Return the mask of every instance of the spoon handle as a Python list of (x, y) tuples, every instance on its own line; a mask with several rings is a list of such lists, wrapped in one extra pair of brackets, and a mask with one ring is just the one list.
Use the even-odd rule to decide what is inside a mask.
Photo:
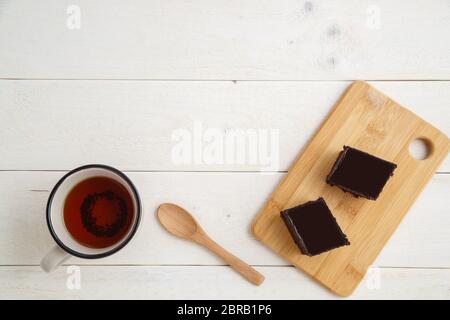
[(236, 271), (249, 281), (256, 285), (260, 285), (264, 280), (264, 276), (257, 271), (252, 267), (243, 261), (226, 250), (210, 238), (205, 234), (201, 234), (194, 240), (209, 249), (221, 258), (228, 264)]

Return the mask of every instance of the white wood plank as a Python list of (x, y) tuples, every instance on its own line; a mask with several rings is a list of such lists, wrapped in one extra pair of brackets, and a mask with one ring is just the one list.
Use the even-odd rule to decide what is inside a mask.
[[(181, 163), (174, 161), (171, 154), (178, 142), (172, 139), (172, 134), (183, 128), (193, 135), (195, 125), (200, 124), (204, 130), (215, 129), (219, 131), (219, 137), (226, 139), (235, 130), (260, 129), (267, 130), (258, 136), (260, 142), (269, 134), (279, 134), (278, 143), (271, 143), (269, 151), (275, 168), (286, 171), (350, 82), (153, 82), (139, 81), (5, 81), (0, 81), (0, 146), (2, 151), (0, 159), (0, 170), (52, 170), (56, 169), (67, 170), (86, 163), (106, 163), (126, 170), (174, 170), (213, 171), (217, 170), (258, 171), (265, 166), (259, 161), (252, 164), (248, 155), (251, 148), (244, 149), (244, 162), (218, 163), (196, 162), (192, 156), (189, 163)], [(447, 116), (450, 99), (450, 82), (373, 82), (375, 86), (445, 132), (450, 135), (450, 122)], [(438, 170), (450, 172), (450, 158)], [(201, 153), (211, 144), (203, 137)], [(238, 149), (224, 147), (224, 153)]]
[[(0, 77), (31, 78), (217, 79), (450, 79), (450, 44), (447, 37), (450, 32), (450, 9), (448, 0), (393, 1), (387, 0), (308, 1), (286, 0), (281, 3), (275, 0), (163, 1), (133, 0), (133, 5), (117, 0), (79, 0), (75, 3), (55, 0), (38, 1), (17, 0), (0, 2)], [(68, 29), (67, 22), (75, 16), (67, 13), (68, 6), (78, 4), (81, 14), (81, 29)]]
[[(266, 281), (258, 287), (248, 283), (228, 267), (212, 266), (187, 266), (181, 267), (159, 266), (82, 266), (79, 270), (81, 289), (68, 289), (67, 283), (74, 288), (74, 270), (62, 267), (51, 275), (46, 274), (37, 267), (11, 267), (0, 267), (0, 299), (336, 299), (337, 297), (303, 274), (291, 267), (262, 267), (256, 268), (266, 276)], [(450, 269), (391, 269), (372, 269), (351, 297), (351, 299), (450, 299)]]
[[(250, 225), (258, 211), (281, 178), (283, 174), (265, 175), (254, 173), (145, 173), (133, 172), (128, 175), (136, 183), (144, 203), (144, 220), (138, 233), (129, 246), (113, 256), (104, 259), (88, 261), (72, 258), (69, 263), (90, 264), (200, 265), (221, 265), (221, 261), (202, 248), (168, 234), (158, 223), (155, 216), (155, 211), (160, 202), (176, 202), (192, 212), (210, 235), (218, 242), (243, 259), (254, 265), (287, 265), (287, 263), (257, 241), (251, 234)], [(0, 265), (38, 265), (42, 257), (54, 244), (46, 225), (44, 212), (49, 190), (63, 174), (62, 172), (0, 172), (0, 246)], [(450, 188), (450, 175), (435, 175), (406, 217), (375, 263), (376, 266), (391, 267), (450, 267), (450, 217), (448, 213)]]

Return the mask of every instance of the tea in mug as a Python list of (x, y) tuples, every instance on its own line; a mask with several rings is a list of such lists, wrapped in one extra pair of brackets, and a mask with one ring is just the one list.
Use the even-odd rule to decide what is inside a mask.
[(92, 177), (78, 183), (67, 195), (64, 206), (64, 222), (67, 229), (73, 238), (82, 245), (93, 248), (103, 248), (111, 246), (120, 241), (128, 232), (132, 224), (134, 212), (132, 197), (127, 189), (121, 184), (113, 179), (106, 177)]

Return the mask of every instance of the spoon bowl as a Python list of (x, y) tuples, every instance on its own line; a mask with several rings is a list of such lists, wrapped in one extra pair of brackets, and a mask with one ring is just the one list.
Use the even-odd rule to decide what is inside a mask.
[(189, 212), (182, 208), (177, 205), (170, 203), (165, 203), (160, 205), (157, 211), (158, 218), (161, 223), (165, 229), (176, 236), (186, 239), (190, 239), (199, 231), (199, 226), (197, 222), (194, 218)]

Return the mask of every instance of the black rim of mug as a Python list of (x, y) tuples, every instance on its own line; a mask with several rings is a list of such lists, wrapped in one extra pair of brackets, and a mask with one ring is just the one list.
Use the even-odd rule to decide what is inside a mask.
[[(46, 215), (47, 225), (51, 235), (57, 244), (68, 253), (74, 256), (87, 259), (93, 259), (102, 258), (113, 254), (125, 247), (135, 234), (140, 223), (141, 215), (141, 200), (136, 188), (130, 179), (121, 171), (111, 166), (100, 164), (87, 164), (74, 169), (65, 174), (56, 184), (51, 191), (48, 200), (46, 210)], [(52, 225), (51, 216), (51, 206), (55, 195), (59, 187), (68, 177), (77, 172), (91, 168), (98, 168), (108, 170), (118, 175), (125, 180), (130, 187), (136, 200), (136, 220), (130, 232), (125, 240), (116, 247), (106, 252), (95, 254), (85, 254), (74, 250), (64, 244), (58, 237)]]

